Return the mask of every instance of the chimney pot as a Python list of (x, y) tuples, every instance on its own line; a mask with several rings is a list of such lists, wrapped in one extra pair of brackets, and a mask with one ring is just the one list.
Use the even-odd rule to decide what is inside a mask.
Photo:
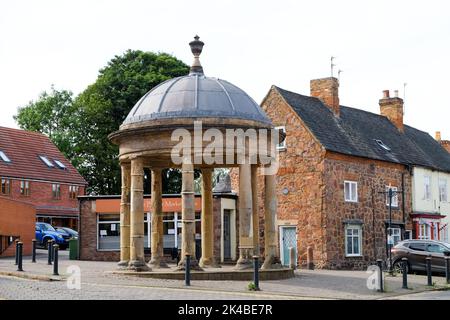
[(441, 140), (441, 132), (440, 131), (436, 131), (436, 132), (435, 136), (436, 140), (440, 142)]
[(390, 96), (389, 90), (383, 90), (383, 98), (389, 98)]
[(398, 90), (394, 90), (394, 97), (397, 98), (399, 97), (399, 91)]

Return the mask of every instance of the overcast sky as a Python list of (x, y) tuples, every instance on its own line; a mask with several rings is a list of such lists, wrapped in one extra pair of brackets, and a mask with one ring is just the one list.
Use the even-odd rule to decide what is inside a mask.
[(309, 79), (330, 76), (330, 56), (336, 56), (336, 71), (341, 68), (340, 104), (379, 113), (378, 101), (384, 89), (398, 90), (403, 98), (403, 85), (406, 81), (405, 122), (434, 136), (435, 131), (441, 130), (443, 138), (450, 139), (450, 0), (410, 1), (290, 1), (286, 0), (258, 1), (156, 1), (66, 0), (12, 1), (0, 0), (0, 126), (16, 127), (13, 117), (18, 107), (24, 105), (54, 84), (57, 89), (68, 89), (77, 94), (96, 79), (99, 70), (112, 58), (128, 49), (168, 52), (190, 65), (192, 58), (188, 44), (197, 33), (205, 43), (201, 59), (206, 75), (225, 79), (242, 88), (259, 103), (273, 84), (298, 93), (309, 94)]

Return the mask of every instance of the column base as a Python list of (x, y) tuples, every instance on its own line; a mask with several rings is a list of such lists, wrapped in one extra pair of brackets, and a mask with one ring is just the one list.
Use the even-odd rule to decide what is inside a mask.
[(200, 260), (199, 265), (202, 268), (221, 268), (221, 266), (217, 263), (216, 259), (212, 258), (206, 258), (208, 259), (202, 257)]
[(127, 269), (130, 270), (138, 272), (147, 271), (151, 271), (151, 268), (142, 261), (138, 260), (131, 260), (128, 265)]
[(122, 261), (118, 262), (117, 267), (119, 269), (127, 269), (129, 264), (129, 260), (120, 260)]
[(272, 257), (265, 258), (263, 265), (261, 266), (261, 270), (276, 269), (281, 269), (282, 267), (281, 261), (280, 261), (278, 257), (276, 257), (272, 256)]
[(162, 269), (169, 268), (169, 267), (166, 262), (161, 259), (153, 259), (147, 264), (153, 269)]
[[(201, 268), (197, 259), (192, 259), (191, 257), (190, 264), (190, 269), (193, 270), (199, 271), (203, 271), (203, 269)], [(178, 264), (176, 268), (176, 272), (177, 271), (185, 270), (186, 263), (186, 259), (184, 257)]]
[(241, 257), (240, 257), (237, 262), (234, 268), (235, 270), (239, 270), (252, 269), (253, 267), (253, 261), (250, 259), (245, 258)]

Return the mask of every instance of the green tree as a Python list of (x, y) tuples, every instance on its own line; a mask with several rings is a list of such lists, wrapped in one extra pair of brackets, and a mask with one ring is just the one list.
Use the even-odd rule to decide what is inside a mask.
[[(15, 117), (20, 127), (25, 129), (43, 132), (49, 136), (66, 155), (89, 183), (88, 192), (98, 194), (120, 194), (120, 168), (118, 160), (118, 147), (112, 144), (108, 139), (108, 134), (117, 130), (135, 103), (148, 91), (163, 81), (175, 77), (188, 74), (189, 67), (181, 61), (168, 54), (128, 50), (122, 56), (116, 56), (103, 68), (99, 72), (98, 79), (75, 98), (67, 101), (67, 108), (70, 112), (59, 114), (58, 119), (47, 120), (47, 115), (51, 115), (59, 110), (60, 104), (53, 101), (48, 101), (47, 97), (41, 95), (38, 101), (19, 109), (19, 114)], [(62, 138), (55, 136), (54, 124), (58, 127), (64, 128)], [(34, 107), (35, 103), (46, 107)], [(171, 187), (166, 191), (175, 189)]]
[(91, 85), (75, 99), (74, 104), (79, 113), (77, 125), (77, 153), (83, 153), (83, 162), (78, 164), (78, 168), (85, 178), (89, 181), (92, 192), (102, 194), (115, 194), (120, 193), (120, 168), (118, 160), (118, 148), (109, 141), (107, 137), (110, 133), (116, 131), (124, 120), (135, 103), (147, 92), (160, 83), (171, 78), (187, 74), (190, 68), (181, 61), (172, 56), (165, 53), (155, 53), (129, 50), (121, 56), (117, 56), (109, 62), (107, 66), (99, 71), (99, 75), (95, 83)]
[(17, 113), (14, 117), (20, 128), (31, 131), (41, 132), (49, 137), (63, 153), (66, 157), (70, 159), (74, 157), (72, 146), (73, 146), (73, 141), (71, 133), (71, 124), (76, 113), (73, 107), (73, 93), (66, 90), (57, 90), (52, 86), (50, 92), (45, 91), (41, 93), (36, 101), (30, 101), (25, 107), (19, 107)]

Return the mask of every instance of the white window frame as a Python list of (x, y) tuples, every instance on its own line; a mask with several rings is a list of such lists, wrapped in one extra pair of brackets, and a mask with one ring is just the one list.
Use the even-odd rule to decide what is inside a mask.
[(119, 224), (119, 236), (120, 234), (120, 219), (119, 217), (119, 221), (108, 220), (106, 221), (100, 221), (99, 219), (100, 215), (97, 214), (97, 225), (96, 229), (97, 237), (97, 242), (96, 251), (101, 252), (115, 252), (120, 251), (120, 239), (119, 242), (119, 248), (115, 249), (100, 249), (99, 246), (99, 230), (100, 224)]
[(448, 194), (447, 179), (443, 178), (440, 178), (439, 181), (439, 201), (442, 202), (448, 202)]
[[(287, 149), (286, 142), (286, 137), (285, 138), (281, 143), (277, 144), (276, 149), (279, 150), (285, 150)], [(285, 126), (277, 126), (273, 129), (280, 131), (281, 131), (286, 135), (286, 130)]]
[[(344, 239), (345, 243), (345, 256), (348, 257), (361, 257), (362, 255), (362, 225), (358, 224), (347, 224), (345, 227), (345, 235)], [(358, 230), (358, 244), (359, 252), (357, 253), (349, 253), (348, 242), (348, 236), (347, 232), (349, 229), (356, 230)], [(354, 233), (353, 235), (352, 233), (351, 238), (355, 237)]]
[[(392, 230), (391, 234), (394, 240), (392, 246), (395, 246), (398, 242), (402, 241), (401, 228), (397, 227), (393, 227), (391, 228), (390, 229)], [(389, 227), (388, 230), (388, 236), (389, 236)], [(397, 240), (397, 241), (395, 240), (396, 238)]]
[(54, 166), (54, 165), (47, 157), (43, 156), (40, 155), (39, 157), (41, 160), (42, 161), (50, 168), (53, 168)]
[(423, 181), (424, 191), (423, 200), (431, 201), (431, 176), (427, 175), (425, 175)]
[[(431, 238), (431, 226), (427, 223), (420, 223), (419, 226), (419, 239), (424, 240), (430, 240)], [(425, 235), (424, 233), (423, 231), (425, 231)], [(423, 226), (423, 230), (422, 228)]]
[[(345, 202), (357, 203), (358, 201), (358, 183), (355, 181), (344, 180), (344, 198)], [(350, 195), (348, 195), (346, 191), (346, 187), (347, 183), (349, 185), (349, 189)], [(354, 192), (355, 194), (352, 193), (352, 186), (354, 186)], [(356, 196), (354, 197), (351, 196)]]
[(10, 158), (8, 157), (4, 151), (0, 150), (0, 157), (4, 162), (9, 163), (11, 162)]
[(405, 230), (404, 239), (404, 240), (408, 240), (413, 239), (413, 234), (412, 230)]
[(397, 190), (398, 192), (398, 187), (392, 186), (386, 186), (386, 206), (389, 206), (389, 190), (390, 188), (393, 192), (392, 203), (392, 207), (394, 208), (398, 208), (399, 206), (399, 201)]

